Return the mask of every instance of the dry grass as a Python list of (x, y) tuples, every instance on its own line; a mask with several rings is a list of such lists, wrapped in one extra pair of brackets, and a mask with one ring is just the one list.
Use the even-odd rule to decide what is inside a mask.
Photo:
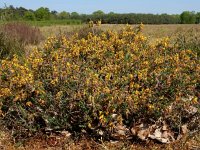
[[(196, 37), (200, 37), (200, 25), (196, 24), (171, 24), (167, 25), (145, 25), (143, 31), (144, 36), (149, 37), (149, 42), (154, 43), (156, 42), (154, 41), (161, 39), (165, 37), (170, 37), (170, 39), (172, 43), (176, 42), (177, 38), (178, 37), (182, 38), (183, 40), (186, 36), (188, 41), (188, 37), (194, 37), (190, 35), (196, 33), (195, 37)], [(81, 29), (83, 29), (89, 26), (86, 24), (84, 25), (65, 25), (61, 26), (61, 25), (52, 26), (48, 26), (40, 27), (40, 29), (42, 33), (46, 38), (51, 36), (55, 36), (63, 34), (69, 37)], [(121, 24), (103, 24), (99, 27), (94, 27), (103, 31), (110, 30), (118, 31), (125, 27), (127, 25)], [(132, 25), (136, 27), (139, 25)], [(182, 36), (184, 35), (185, 37)]]
[[(176, 35), (177, 32), (181, 31), (185, 31), (194, 28), (192, 29), (196, 29), (200, 30), (200, 26), (197, 24), (192, 25), (186, 24), (179, 24), (173, 25), (175, 24), (170, 24), (168, 25), (145, 25), (144, 28), (143, 32), (146, 36), (150, 36), (152, 38), (159, 38), (168, 36), (170, 37)], [(103, 30), (107, 30), (109, 29), (113, 30), (117, 30), (117, 31), (121, 29), (127, 25), (120, 25), (116, 24), (114, 25), (108, 24), (104, 24), (106, 25), (101, 25), (101, 27)], [(132, 25), (135, 26), (139, 26), (137, 25)]]
[[(190, 29), (195, 29), (200, 30), (200, 26), (197, 24), (191, 25), (183, 24), (173, 25), (175, 24), (170, 24), (168, 25), (145, 25), (145, 27), (143, 32), (146, 36), (150, 36), (152, 38), (159, 38), (168, 36), (171, 37), (176, 35), (178, 33), (176, 32), (186, 31)], [(45, 36), (45, 37), (52, 36), (62, 33), (66, 33), (74, 31), (76, 31), (81, 28), (86, 26), (88, 25), (68, 25), (62, 26), (56, 25), (58, 26), (48, 26), (40, 27), (40, 29)], [(119, 31), (120, 30), (127, 25), (119, 24), (102, 24), (99, 28), (103, 30), (109, 30), (107, 29)], [(135, 26), (139, 26), (137, 25), (132, 25)]]
[(44, 36), (47, 37), (54, 36), (60, 34), (66, 34), (73, 31), (76, 31), (85, 25), (56, 25), (54, 26), (48, 26), (40, 27), (40, 29)]
[[(187, 135), (180, 141), (174, 142), (176, 143), (166, 144), (162, 144), (156, 143), (152, 141), (147, 142), (131, 141), (110, 141), (102, 142), (101, 140), (97, 141), (95, 141), (92, 139), (84, 138), (84, 137), (78, 140), (70, 138), (66, 138), (61, 136), (45, 136), (39, 135), (29, 139), (25, 142), (24, 143), (16, 142), (17, 143), (12, 142), (8, 133), (4, 131), (0, 131), (0, 150), (26, 150), (30, 149), (35, 150), (118, 150), (116, 149), (125, 150), (163, 150), (161, 149), (170, 150), (199, 150), (200, 148), (200, 134), (196, 134), (192, 136)], [(57, 141), (52, 143), (52, 139)]]
[(177, 25), (145, 25), (144, 32), (145, 35), (155, 38), (165, 37), (167, 36), (171, 37), (176, 35), (177, 33), (177, 32), (181, 31), (185, 31), (191, 29), (191, 28), (200, 30), (200, 26), (198, 25), (185, 25), (179, 24)]

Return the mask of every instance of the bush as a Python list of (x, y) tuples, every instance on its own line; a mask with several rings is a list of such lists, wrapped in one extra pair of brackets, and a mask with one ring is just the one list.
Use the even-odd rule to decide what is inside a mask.
[(89, 27), (84, 27), (80, 29), (79, 29), (77, 33), (78, 33), (78, 37), (79, 39), (83, 38), (87, 39), (89, 33), (91, 33), (98, 36), (102, 34), (103, 32), (104, 31), (97, 27), (91, 27), (93, 28)]
[(181, 30), (178, 30), (177, 32), (177, 36), (176, 36), (177, 38), (175, 39), (176, 43), (180, 49), (190, 49), (196, 52), (199, 58), (200, 56), (200, 35), (198, 34), (200, 31), (198, 29), (194, 29), (192, 28), (190, 29), (185, 31)]
[[(156, 120), (160, 117), (164, 117), (169, 106), (176, 102), (183, 103), (181, 98), (191, 96), (192, 100), (187, 103), (198, 105), (198, 96), (200, 73), (199, 61), (196, 53), (188, 49), (182, 50), (175, 47), (171, 47), (167, 38), (159, 41), (154, 45), (149, 44), (147, 38), (143, 36), (141, 32), (142, 26), (135, 30), (129, 26), (118, 33), (109, 31), (96, 35), (89, 33), (86, 38), (80, 38), (76, 35), (68, 39), (64, 36), (58, 39), (52, 37), (48, 39), (42, 50), (38, 49), (34, 49), (24, 63), (16, 56), (11, 60), (2, 60), (0, 70), (0, 101), (1, 115), (8, 127), (13, 129), (16, 133), (16, 137), (22, 136), (23, 138), (36, 132), (49, 128), (55, 130), (67, 130), (76, 133), (80, 133), (83, 129), (88, 133), (92, 135), (100, 135), (97, 133), (101, 128), (108, 137), (113, 133), (113, 129), (118, 124), (125, 125), (130, 129), (134, 122), (137, 123), (142, 121), (149, 122)], [(166, 117), (169, 121), (171, 117)]]
[(0, 53), (0, 59), (5, 58), (13, 58), (11, 57), (15, 54), (22, 57), (25, 53), (25, 46), (27, 45), (34, 44), (38, 44), (43, 38), (43, 37), (39, 29), (37, 28), (32, 27), (26, 24), (17, 22), (13, 22), (15, 23), (8, 23), (1, 26), (0, 35), (0, 48), (1, 46)]
[(4, 32), (6, 33), (8, 37), (16, 40), (22, 45), (34, 44), (38, 44), (43, 38), (43, 37), (39, 29), (39, 28), (28, 26), (30, 25), (20, 22), (11, 22), (13, 23), (8, 23), (6, 24), (2, 27)]
[(23, 53), (22, 49), (23, 49), (19, 43), (19, 42), (9, 37), (3, 32), (0, 31), (0, 60), (6, 58), (11, 58), (14, 54), (18, 54), (16, 55), (21, 56)]

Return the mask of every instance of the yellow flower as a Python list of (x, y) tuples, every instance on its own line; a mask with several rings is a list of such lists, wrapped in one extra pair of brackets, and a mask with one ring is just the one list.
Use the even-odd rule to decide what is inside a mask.
[(56, 78), (50, 81), (52, 82), (49, 82), (53, 85), (57, 84), (58, 82), (58, 78)]
[(88, 123), (88, 126), (91, 130), (92, 127), (91, 123)]
[(11, 95), (11, 90), (8, 88), (1, 88), (0, 95), (0, 97), (5, 97), (3, 96), (7, 97)]
[(26, 106), (31, 107), (33, 105), (32, 102), (28, 101), (27, 103), (26, 101)]
[(99, 120), (103, 120), (104, 118), (104, 114), (102, 114), (101, 116), (100, 114)]
[(198, 97), (194, 97), (192, 100), (193, 103), (196, 104), (198, 103)]
[(39, 99), (39, 103), (42, 105), (46, 104), (45, 103), (45, 101), (41, 99)]
[(130, 80), (134, 79), (133, 78), (133, 74), (129, 74)]
[(154, 105), (150, 104), (148, 104), (148, 106), (149, 110), (153, 110), (155, 108)]
[(111, 75), (112, 74), (108, 73), (105, 78), (106, 81), (109, 81), (111, 76)]
[(107, 87), (106, 86), (103, 90), (104, 93), (109, 94), (110, 93), (110, 89)]
[(131, 87), (129, 88), (133, 88), (134, 86), (134, 82), (131, 82), (129, 86)]
[(63, 91), (59, 91), (56, 95), (56, 100), (60, 100), (61, 99), (63, 95)]

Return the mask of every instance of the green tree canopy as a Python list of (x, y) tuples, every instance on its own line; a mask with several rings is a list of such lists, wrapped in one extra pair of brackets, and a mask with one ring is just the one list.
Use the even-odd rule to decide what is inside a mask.
[(98, 10), (94, 12), (93, 11), (92, 15), (97, 16), (101, 16), (105, 14), (102, 10)]
[(35, 20), (35, 17), (34, 13), (30, 11), (26, 11), (24, 15), (24, 19), (26, 20), (30, 20), (31, 21)]
[(196, 23), (200, 24), (200, 13), (199, 11), (196, 15)]
[(70, 13), (65, 11), (63, 11), (59, 13), (58, 16), (59, 19), (69, 19), (70, 17)]
[(194, 24), (196, 20), (196, 17), (194, 12), (187, 11), (183, 11), (185, 12), (181, 13), (180, 17), (182, 25), (183, 24)]
[(41, 21), (42, 20), (49, 20), (50, 18), (50, 12), (48, 8), (41, 7), (35, 11), (35, 15), (37, 20)]
[(70, 16), (72, 19), (78, 19), (79, 18), (79, 14), (76, 12), (72, 12)]

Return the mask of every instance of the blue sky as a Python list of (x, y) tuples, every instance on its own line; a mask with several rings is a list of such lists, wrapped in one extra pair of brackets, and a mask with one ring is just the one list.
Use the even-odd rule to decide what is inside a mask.
[(152, 13), (157, 14), (163, 13), (176, 14), (180, 14), (181, 12), (186, 10), (200, 12), (200, 0), (0, 0), (0, 7), (2, 8), (5, 2), (8, 5), (12, 5), (16, 7), (20, 7), (21, 6), (26, 8), (35, 10), (36, 9), (42, 6), (47, 7), (51, 10), (55, 10), (59, 12), (63, 10), (70, 12), (77, 11), (75, 12), (82, 13), (91, 13), (97, 10), (102, 10), (107, 13), (113, 11), (113, 12), (122, 13), (131, 13), (129, 12), (138, 13)]

